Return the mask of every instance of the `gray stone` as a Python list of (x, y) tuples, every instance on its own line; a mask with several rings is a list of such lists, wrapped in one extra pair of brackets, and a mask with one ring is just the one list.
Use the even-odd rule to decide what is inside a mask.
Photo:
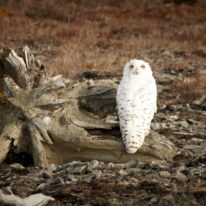
[(166, 178), (170, 178), (171, 176), (171, 174), (167, 171), (160, 171), (159, 174), (160, 177)]
[(47, 185), (46, 183), (42, 183), (36, 187), (36, 190), (41, 192), (42, 191), (44, 190)]
[(173, 177), (181, 181), (184, 181), (187, 177), (182, 173), (178, 171), (177, 171), (175, 175)]
[(160, 199), (160, 200), (158, 204), (158, 206), (176, 206), (176, 203), (172, 195), (171, 194), (167, 194), (169, 195), (166, 195)]

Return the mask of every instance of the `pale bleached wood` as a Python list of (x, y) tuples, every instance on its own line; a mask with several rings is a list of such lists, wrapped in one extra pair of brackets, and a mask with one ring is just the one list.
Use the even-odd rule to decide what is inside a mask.
[(34, 194), (24, 198), (22, 198), (16, 195), (12, 194), (4, 194), (0, 188), (0, 203), (4, 204), (2, 205), (19, 206), (42, 206), (47, 205), (49, 201), (53, 201), (55, 199), (53, 198), (45, 195), (41, 193)]

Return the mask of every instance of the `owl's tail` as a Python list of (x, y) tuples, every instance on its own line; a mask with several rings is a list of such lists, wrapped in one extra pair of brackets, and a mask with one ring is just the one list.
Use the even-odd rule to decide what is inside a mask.
[(122, 136), (124, 145), (125, 145), (127, 153), (131, 154), (136, 153), (138, 149), (142, 146), (145, 138), (145, 134), (143, 125), (136, 125), (136, 124), (132, 122), (128, 122), (128, 125), (127, 123), (126, 127), (121, 128)]
[(145, 138), (144, 134), (135, 134), (135, 136), (133, 135), (128, 134), (127, 139), (126, 137), (125, 145), (127, 153), (131, 154), (136, 153), (138, 149), (142, 146)]
[[(146, 119), (144, 116), (145, 114), (140, 111), (137, 112), (131, 111), (129, 109), (125, 112), (119, 112), (119, 118), (120, 128), (122, 135), (123, 142), (126, 148), (127, 153), (131, 154), (136, 153), (139, 148), (143, 145), (145, 137), (149, 132), (147, 132), (147, 128), (151, 127), (150, 126), (150, 119)], [(139, 114), (134, 114), (137, 113)]]

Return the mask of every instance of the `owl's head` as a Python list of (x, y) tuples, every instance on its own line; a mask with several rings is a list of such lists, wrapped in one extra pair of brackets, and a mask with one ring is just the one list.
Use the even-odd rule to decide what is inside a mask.
[(130, 60), (125, 66), (124, 69), (124, 75), (140, 75), (144, 74), (149, 75), (147, 74), (152, 74), (152, 71), (150, 66), (149, 63), (145, 62), (146, 61), (135, 59)]

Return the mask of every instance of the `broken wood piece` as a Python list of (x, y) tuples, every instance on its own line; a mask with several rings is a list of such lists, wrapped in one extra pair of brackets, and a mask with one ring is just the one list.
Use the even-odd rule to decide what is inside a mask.
[(24, 206), (41, 206), (48, 205), (46, 204), (50, 201), (54, 201), (54, 198), (53, 198), (49, 196), (43, 195), (42, 193), (38, 193), (33, 195), (31, 195), (25, 198), (22, 198), (16, 195), (10, 194), (12, 195), (4, 194), (1, 189), (0, 190), (0, 203), (5, 204), (3, 205)]

